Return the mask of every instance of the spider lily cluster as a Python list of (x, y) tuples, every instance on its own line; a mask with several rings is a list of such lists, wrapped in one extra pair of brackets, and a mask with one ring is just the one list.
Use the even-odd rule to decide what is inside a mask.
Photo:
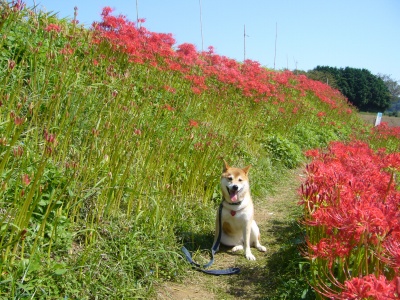
[(396, 183), (396, 176), (400, 168), (400, 153), (387, 153), (383, 150), (373, 151), (366, 143), (355, 141), (348, 144), (337, 142), (331, 143), (326, 151), (310, 151), (306, 153), (314, 159), (307, 167), (307, 178), (301, 188), (302, 204), (304, 208), (304, 222), (307, 232), (307, 247), (306, 254), (310, 260), (313, 276), (313, 286), (320, 294), (332, 299), (397, 299), (400, 295), (400, 192)]

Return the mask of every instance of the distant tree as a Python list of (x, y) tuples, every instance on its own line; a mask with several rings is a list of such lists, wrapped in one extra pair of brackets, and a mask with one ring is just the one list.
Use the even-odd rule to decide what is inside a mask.
[[(303, 75), (307, 76), (307, 72), (303, 70), (297, 69), (292, 71), (294, 72), (293, 73), (296, 75)], [(284, 71), (289, 71), (289, 69), (285, 68)]]
[(394, 116), (400, 117), (400, 96), (397, 101), (392, 103), (388, 109), (387, 109), (386, 113), (387, 113)]
[(399, 82), (393, 79), (392, 79), (390, 75), (378, 74), (378, 77), (383, 80), (391, 95), (391, 104), (398, 102), (400, 97), (400, 87)]
[(326, 77), (328, 73), (332, 76), (337, 87), (348, 99), (350, 102), (361, 110), (366, 111), (385, 111), (390, 105), (391, 96), (389, 91), (383, 80), (366, 69), (359, 69), (347, 67), (345, 68), (339, 68), (324, 66), (319, 66), (308, 73), (324, 74)]
[(307, 77), (313, 80), (316, 80), (327, 84), (332, 87), (336, 89), (339, 89), (339, 86), (337, 85), (335, 77), (331, 73), (323, 71), (313, 70), (311, 70), (306, 73), (306, 75)]

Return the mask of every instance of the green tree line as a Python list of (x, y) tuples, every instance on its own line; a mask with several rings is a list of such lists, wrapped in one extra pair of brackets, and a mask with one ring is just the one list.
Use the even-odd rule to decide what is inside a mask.
[(352, 104), (362, 111), (384, 111), (388, 109), (392, 102), (394, 97), (391, 93), (382, 76), (373, 75), (368, 69), (360, 69), (348, 67), (344, 68), (340, 68), (325, 66), (318, 66), (305, 74), (312, 79), (321, 81), (341, 91), (342, 94), (345, 95)]

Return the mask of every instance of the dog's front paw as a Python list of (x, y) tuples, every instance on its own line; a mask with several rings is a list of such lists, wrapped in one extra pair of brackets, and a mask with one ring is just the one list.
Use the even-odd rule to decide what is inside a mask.
[(238, 251), (243, 250), (243, 246), (242, 245), (238, 245), (238, 246), (233, 247), (231, 251), (233, 252), (237, 252)]
[(245, 254), (246, 259), (250, 260), (254, 260), (252, 261), (256, 260), (255, 256), (250, 252)]
[(261, 245), (256, 248), (261, 252), (266, 252), (266, 250), (267, 250), (265, 246), (261, 246)]

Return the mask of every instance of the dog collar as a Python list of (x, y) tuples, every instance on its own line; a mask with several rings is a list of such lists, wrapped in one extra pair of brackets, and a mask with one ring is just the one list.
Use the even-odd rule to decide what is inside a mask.
[(227, 202), (226, 200), (224, 201), (230, 205), (239, 205), (243, 202), (242, 201), (238, 202), (231, 202), (233, 203)]

